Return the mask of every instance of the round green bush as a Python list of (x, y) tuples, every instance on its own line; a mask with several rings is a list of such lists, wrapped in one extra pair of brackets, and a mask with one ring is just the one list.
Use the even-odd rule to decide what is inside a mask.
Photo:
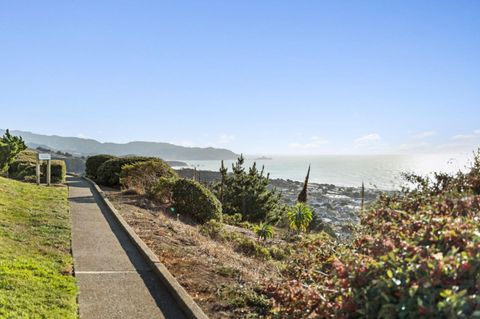
[(95, 180), (97, 179), (97, 172), (99, 167), (104, 163), (109, 160), (116, 158), (115, 156), (105, 154), (101, 154), (99, 155), (89, 156), (86, 161), (86, 166), (85, 170), (87, 177), (91, 178)]
[(219, 201), (209, 190), (199, 183), (195, 181), (186, 179), (178, 179), (173, 187), (172, 194), (173, 192), (173, 199), (177, 208), (179, 213), (183, 215), (188, 215), (198, 222), (205, 223), (211, 219), (215, 219), (221, 221), (222, 217), (222, 211), (221, 204)]
[(163, 177), (168, 178), (175, 178), (179, 176), (176, 173), (167, 163), (160, 159), (154, 159), (146, 161), (138, 162), (133, 164), (123, 165), (120, 176), (120, 183), (124, 189), (135, 191), (138, 194), (145, 194), (149, 193), (151, 187), (157, 183), (158, 179)]
[(154, 158), (148, 157), (123, 157), (121, 158), (115, 158), (108, 160), (102, 164), (100, 166), (97, 171), (97, 176), (96, 181), (100, 184), (107, 186), (119, 186), (120, 182), (120, 177), (121, 171), (123, 166), (150, 160)]
[(177, 179), (176, 177), (160, 177), (151, 187), (147, 189), (146, 195), (150, 198), (156, 201), (163, 203), (168, 203), (172, 202), (172, 191), (174, 186)]

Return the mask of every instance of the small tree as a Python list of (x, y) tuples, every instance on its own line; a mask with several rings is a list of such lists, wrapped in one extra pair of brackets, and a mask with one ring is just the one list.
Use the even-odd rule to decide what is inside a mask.
[(288, 214), (289, 221), (290, 223), (290, 227), (298, 232), (305, 231), (311, 222), (313, 218), (313, 213), (311, 208), (307, 204), (303, 203), (298, 203), (292, 207)]
[(232, 215), (240, 213), (245, 221), (256, 222), (266, 219), (270, 213), (276, 211), (280, 206), (280, 195), (274, 190), (269, 190), (269, 175), (264, 175), (264, 169), (258, 170), (255, 163), (250, 168), (245, 169), (243, 156), (240, 156), (235, 164), (232, 165), (232, 174), (227, 174), (227, 169), (222, 165), (220, 172), (222, 176), (221, 181), (214, 186), (214, 191), (216, 196), (222, 203), (224, 213)]
[(273, 236), (273, 228), (267, 223), (263, 222), (256, 226), (256, 233), (259, 239), (261, 239), (265, 240), (268, 238), (272, 238)]
[(5, 172), (8, 168), (8, 167), (13, 161), (16, 155), (27, 148), (24, 141), (23, 141), (22, 137), (18, 136), (14, 136), (10, 134), (9, 130), (7, 129), (4, 135), (0, 140), (0, 173)]
[(222, 159), (221, 164), (220, 172), (221, 176), (221, 180), (219, 188), (218, 198), (222, 204), (223, 206), (223, 201), (225, 185), (225, 181), (227, 176), (227, 169), (224, 165), (224, 161)]

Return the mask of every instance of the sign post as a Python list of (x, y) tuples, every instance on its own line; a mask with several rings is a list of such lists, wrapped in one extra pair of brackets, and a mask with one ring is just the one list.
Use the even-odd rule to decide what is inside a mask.
[(47, 174), (46, 178), (47, 184), (49, 187), (51, 183), (51, 154), (45, 153), (40, 153), (38, 154), (36, 171), (37, 175), (37, 185), (40, 185), (40, 176), (41, 172), (40, 171), (40, 167), (41, 161), (47, 160)]
[(51, 184), (51, 162), (50, 158), (47, 162), (47, 186), (50, 186)]
[(37, 157), (36, 168), (36, 179), (37, 185), (40, 185), (40, 161)]

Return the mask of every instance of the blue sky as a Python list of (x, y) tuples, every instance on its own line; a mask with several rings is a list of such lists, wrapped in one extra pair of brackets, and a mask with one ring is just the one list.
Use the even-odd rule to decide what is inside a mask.
[(32, 131), (37, 133), (96, 138), (101, 141), (125, 142), (135, 140), (164, 141), (191, 146), (216, 146), (251, 154), (296, 154), (442, 152), (471, 151), (480, 144), (480, 1), (143, 1), (118, 1), (1, 1), (0, 7), (0, 127)]

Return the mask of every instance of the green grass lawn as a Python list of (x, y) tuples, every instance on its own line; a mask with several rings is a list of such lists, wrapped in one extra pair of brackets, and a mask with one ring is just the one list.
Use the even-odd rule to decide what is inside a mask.
[(70, 224), (67, 197), (68, 191), (66, 187), (48, 187), (18, 182), (0, 177), (0, 318), (77, 318), (77, 312), (76, 297), (77, 291), (75, 279), (72, 275), (72, 258), (70, 254)]

